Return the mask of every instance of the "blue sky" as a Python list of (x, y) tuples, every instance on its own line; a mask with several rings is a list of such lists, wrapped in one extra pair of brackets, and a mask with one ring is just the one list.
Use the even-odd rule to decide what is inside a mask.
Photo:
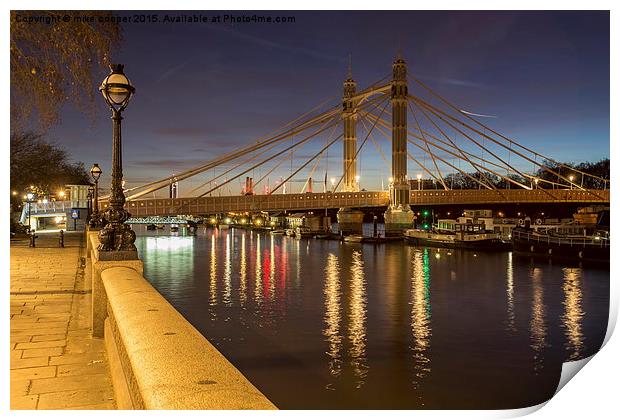
[[(464, 109), (497, 117), (484, 121), (504, 134), (537, 151), (563, 161), (593, 161), (609, 157), (609, 16), (608, 12), (293, 12), (255, 12), (260, 15), (295, 16), (295, 23), (269, 24), (125, 24), (122, 49), (113, 55), (113, 60), (125, 64), (126, 73), (136, 87), (136, 94), (124, 114), (123, 129), (125, 178), (130, 186), (158, 179), (194, 166), (252, 142), (328, 98), (337, 104), (342, 94), (342, 81), (346, 76), (349, 53), (352, 57), (353, 76), (361, 88), (389, 74), (398, 49), (408, 64), (408, 71)], [(65, 147), (73, 157), (89, 166), (96, 160), (109, 173), (111, 157), (111, 122), (102, 100), (95, 121), (69, 106), (64, 109), (61, 122), (51, 130), (48, 137)], [(370, 141), (361, 155), (362, 188), (377, 189), (390, 173)], [(314, 178), (340, 176), (342, 171), (340, 143), (331, 148), (328, 168), (322, 162)], [(325, 144), (324, 137), (294, 155), (294, 167)], [(182, 195), (209, 178), (206, 174), (181, 183)], [(285, 164), (270, 177), (272, 183), (290, 173), (290, 164)], [(382, 139), (382, 149), (389, 156), (389, 143)], [(231, 193), (238, 193), (240, 183), (231, 183)], [(270, 167), (253, 171), (256, 179)], [(521, 170), (532, 171), (531, 165), (519, 163)], [(410, 161), (410, 173), (420, 171)], [(225, 12), (201, 12), (210, 16)], [(413, 94), (423, 92), (410, 85)]]

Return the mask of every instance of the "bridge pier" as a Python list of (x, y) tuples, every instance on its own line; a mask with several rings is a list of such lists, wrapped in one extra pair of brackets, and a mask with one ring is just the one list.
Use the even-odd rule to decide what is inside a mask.
[(413, 226), (414, 214), (409, 205), (410, 197), (410, 188), (407, 173), (407, 97), (408, 93), (405, 61), (399, 57), (393, 62), (393, 76), (391, 93), (392, 115), (392, 174), (390, 186), (390, 203), (385, 214), (385, 228), (386, 236), (401, 236), (404, 230)]
[(337, 214), (338, 228), (341, 232), (346, 235), (351, 234), (362, 234), (363, 213), (361, 210), (349, 208), (340, 208)]

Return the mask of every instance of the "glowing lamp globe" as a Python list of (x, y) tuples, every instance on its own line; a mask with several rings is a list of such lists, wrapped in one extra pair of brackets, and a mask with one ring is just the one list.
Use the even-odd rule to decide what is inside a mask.
[(135, 89), (123, 72), (124, 66), (120, 64), (111, 64), (110, 66), (111, 72), (102, 82), (99, 90), (109, 106), (119, 111), (124, 109), (127, 105)]

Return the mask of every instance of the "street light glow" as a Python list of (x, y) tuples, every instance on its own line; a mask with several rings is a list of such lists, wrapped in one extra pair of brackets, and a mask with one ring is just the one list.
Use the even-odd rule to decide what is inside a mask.
[(422, 176), (422, 174), (418, 173), (417, 175), (417, 179), (418, 181), (421, 180)]

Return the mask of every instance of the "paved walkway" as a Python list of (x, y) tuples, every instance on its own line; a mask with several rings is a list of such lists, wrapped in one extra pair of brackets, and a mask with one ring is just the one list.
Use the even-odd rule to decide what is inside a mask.
[(80, 265), (80, 257), (83, 252), (81, 234), (67, 234), (65, 238), (66, 248), (58, 248), (58, 234), (39, 234), (36, 248), (28, 248), (27, 241), (11, 241), (10, 318), (10, 329), (11, 409), (115, 409), (115, 402), (103, 340), (91, 338), (89, 326), (90, 322), (91, 295), (90, 277)]

